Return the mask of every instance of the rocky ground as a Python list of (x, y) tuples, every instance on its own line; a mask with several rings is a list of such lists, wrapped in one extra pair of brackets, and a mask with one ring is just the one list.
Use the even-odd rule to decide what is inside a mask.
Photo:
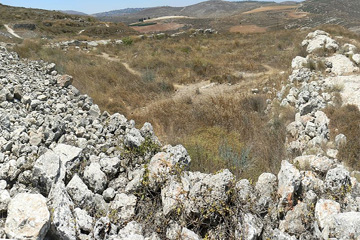
[[(65, 75), (58, 75), (54, 65), (39, 61), (24, 61), (1, 46), (0, 53), (0, 238), (11, 239), (152, 239), (360, 239), (360, 185), (355, 177), (358, 172), (350, 172), (336, 157), (338, 148), (346, 142), (346, 136), (340, 133), (332, 143), (329, 138), (329, 119), (321, 109), (330, 104), (335, 104), (336, 97), (331, 89), (341, 81), (343, 87), (341, 94), (345, 103), (360, 104), (359, 98), (355, 94), (360, 85), (357, 65), (360, 61), (356, 47), (349, 44), (341, 46), (325, 32), (317, 31), (309, 34), (303, 45), (309, 56), (295, 58), (292, 63), (293, 72), (273, 103), (278, 101), (284, 106), (294, 107), (297, 112), (294, 122), (288, 126), (288, 146), (289, 156), (297, 156), (283, 161), (279, 174), (263, 173), (255, 184), (245, 179), (237, 181), (230, 171), (226, 170), (213, 174), (186, 171), (191, 161), (185, 148), (181, 146), (162, 146), (153, 132), (151, 124), (147, 123), (140, 129), (136, 129), (134, 122), (117, 113), (112, 115), (101, 111), (91, 98), (81, 94), (71, 85), (72, 77)], [(317, 71), (322, 65), (325, 69), (324, 73)]]

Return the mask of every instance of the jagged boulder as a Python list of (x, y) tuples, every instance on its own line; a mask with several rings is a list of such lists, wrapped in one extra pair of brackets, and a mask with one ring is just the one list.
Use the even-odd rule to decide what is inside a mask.
[(33, 180), (34, 184), (40, 188), (43, 192), (43, 193), (48, 194), (54, 183), (59, 180), (60, 176), (61, 164), (60, 157), (52, 151), (48, 150), (47, 152), (39, 157), (34, 166), (32, 176), (34, 177)]
[(69, 194), (76, 205), (83, 207), (92, 207), (92, 201), (94, 197), (94, 194), (90, 191), (86, 185), (76, 173), (68, 184), (67, 183), (66, 189)]
[(281, 168), (278, 174), (278, 194), (280, 197), (279, 203), (279, 207), (284, 206), (285, 210), (293, 207), (296, 203), (296, 195), (297, 195), (301, 185), (301, 175), (298, 169), (287, 161), (283, 160), (281, 164)]
[(70, 240), (76, 240), (77, 231), (76, 230), (76, 222), (75, 218), (73, 214), (74, 205), (70, 197), (66, 191), (65, 184), (61, 181), (60, 181), (54, 185), (51, 190), (49, 196), (49, 203), (48, 203), (51, 215), (51, 229), (50, 231), (53, 236), (57, 236), (59, 239)]

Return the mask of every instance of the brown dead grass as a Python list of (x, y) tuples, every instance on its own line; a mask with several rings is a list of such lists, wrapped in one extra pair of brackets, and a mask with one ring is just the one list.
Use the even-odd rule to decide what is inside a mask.
[(179, 29), (185, 26), (183, 25), (185, 24), (173, 23), (158, 23), (158, 24), (146, 26), (136, 26), (130, 27), (133, 29), (141, 33), (149, 33), (158, 32), (171, 31)]
[(340, 108), (330, 107), (326, 109), (326, 113), (330, 120), (330, 127), (331, 139), (334, 140), (337, 134), (343, 133), (347, 137), (347, 141), (346, 145), (340, 148), (338, 156), (337, 155), (338, 159), (345, 162), (347, 166), (357, 170), (360, 170), (360, 113), (359, 108), (355, 105), (347, 105)]
[(237, 25), (239, 26), (234, 26), (229, 29), (230, 32), (235, 33), (263, 33), (267, 31), (267, 28), (263, 27), (260, 27), (256, 25)]
[(299, 7), (296, 5), (286, 5), (284, 6), (269, 6), (257, 8), (250, 11), (248, 11), (241, 14), (249, 14), (262, 12), (273, 11), (278, 11), (292, 9)]

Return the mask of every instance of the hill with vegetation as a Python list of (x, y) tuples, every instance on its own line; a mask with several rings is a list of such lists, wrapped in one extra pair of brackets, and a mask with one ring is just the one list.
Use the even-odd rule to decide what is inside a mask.
[(198, 18), (216, 18), (223, 17), (231, 15), (235, 13), (244, 12), (261, 6), (275, 4), (274, 2), (259, 2), (255, 1), (235, 2), (215, 0), (210, 1), (206, 1), (196, 4), (188, 6), (182, 7), (172, 7), (166, 6), (150, 8), (147, 8), (141, 11), (137, 11), (131, 14), (128, 14), (125, 16), (115, 14), (104, 16), (103, 14), (95, 15), (102, 20), (111, 21), (116, 21), (131, 22), (136, 21), (141, 18), (154, 18), (166, 16), (184, 16)]
[(89, 37), (118, 37), (126, 36), (135, 32), (122, 23), (114, 23), (106, 25), (95, 18), (90, 16), (86, 16), (72, 15), (57, 11), (50, 11), (38, 9), (31, 9), (1, 5), (0, 10), (0, 31), (6, 34), (5, 24), (12, 28), (17, 28), (16, 32), (25, 38), (36, 38), (43, 37), (48, 38), (72, 36), (72, 37), (79, 36), (79, 32), (81, 31), (82, 35)]

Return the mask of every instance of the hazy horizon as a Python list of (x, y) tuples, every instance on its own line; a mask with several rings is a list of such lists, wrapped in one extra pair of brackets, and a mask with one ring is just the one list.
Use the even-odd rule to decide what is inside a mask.
[[(165, 6), (182, 7), (198, 3), (205, 1), (203, 0), (155, 0), (152, 1), (146, 0), (118, 1), (114, 0), (104, 0), (100, 2), (96, 0), (90, 0), (86, 1), (82, 0), (75, 1), (65, 0), (56, 0), (52, 1), (44, 0), (0, 0), (1, 4), (19, 7), (34, 8), (50, 10), (70, 10), (77, 11), (89, 14), (93, 14), (103, 12), (128, 8), (145, 8), (150, 7)], [(263, 0), (261, 1), (274, 2), (282, 2), (285, 0)], [(238, 0), (234, 0), (234, 1), (242, 2)]]

